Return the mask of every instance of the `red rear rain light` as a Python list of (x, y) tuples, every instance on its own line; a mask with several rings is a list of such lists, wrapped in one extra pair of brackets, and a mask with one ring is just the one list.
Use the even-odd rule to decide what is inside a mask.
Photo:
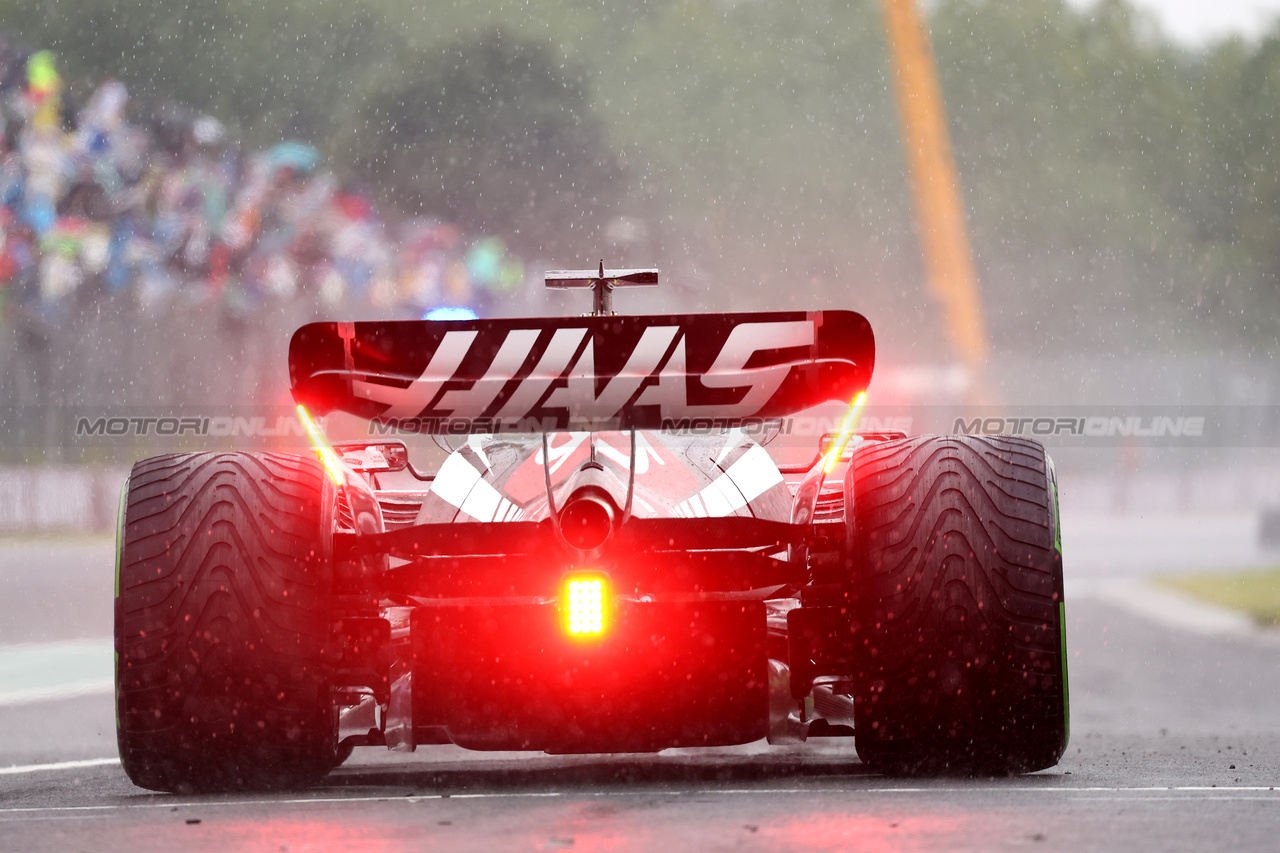
[(602, 636), (608, 624), (611, 595), (607, 576), (600, 573), (574, 573), (566, 576), (562, 582), (561, 599), (562, 625), (566, 634), (575, 638), (590, 638)]

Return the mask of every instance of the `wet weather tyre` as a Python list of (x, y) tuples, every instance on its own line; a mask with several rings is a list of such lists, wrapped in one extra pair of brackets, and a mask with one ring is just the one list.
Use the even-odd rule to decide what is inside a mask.
[(336, 727), (327, 671), (332, 591), (332, 523), (336, 491), (317, 459), (282, 454), (234, 452), (167, 455), (137, 463), (125, 485), (120, 508), (115, 616), (117, 729), (120, 756), (126, 773), (138, 786), (163, 791), (287, 788), (313, 784), (339, 762)]
[(1051, 461), (1038, 443), (1013, 437), (923, 436), (871, 445), (855, 453), (850, 471), (853, 515), (855, 745), (861, 759), (874, 770), (896, 775), (945, 774), (1008, 774), (1038, 770), (1058, 763), (1069, 735), (1061, 553), (1055, 477)]

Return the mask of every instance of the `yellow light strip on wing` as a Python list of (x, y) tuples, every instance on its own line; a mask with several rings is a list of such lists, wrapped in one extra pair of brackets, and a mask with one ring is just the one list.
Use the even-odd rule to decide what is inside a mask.
[(829, 473), (840, 459), (859, 418), (866, 398), (866, 392), (862, 391), (857, 395), (852, 404), (850, 410), (836, 442), (828, 453), (823, 469), (824, 474)]
[(344, 470), (341, 462), (321, 433), (318, 427), (304, 407), (300, 404), (296, 407), (298, 418), (310, 436), (323, 464), (330, 476), (339, 487), (345, 484)]

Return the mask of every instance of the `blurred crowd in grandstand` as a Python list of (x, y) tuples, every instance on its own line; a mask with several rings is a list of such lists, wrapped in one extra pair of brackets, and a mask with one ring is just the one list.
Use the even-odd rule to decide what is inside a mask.
[(497, 237), (471, 238), (449, 223), (427, 219), (388, 224), (358, 182), (341, 181), (323, 167), (318, 150), (303, 141), (287, 141), (263, 151), (245, 151), (216, 118), (170, 103), (155, 110), (148, 121), (137, 125), (128, 119), (129, 94), (123, 82), (108, 77), (77, 107), (64, 96), (54, 54), (0, 44), (0, 303), (5, 321), (39, 337), (56, 327), (72, 302), (124, 295), (146, 311), (168, 311), (179, 305), (216, 304), (224, 320), (246, 320), (276, 304), (304, 297), (328, 312), (345, 316), (420, 317), (435, 309), (492, 313), (498, 300), (524, 286), (524, 266)]
[(450, 222), (420, 218), (391, 222), (381, 216), (367, 188), (326, 171), (318, 150), (304, 141), (288, 140), (262, 151), (247, 150), (217, 118), (174, 103), (130, 110), (129, 91), (119, 79), (105, 78), (77, 105), (64, 89), (53, 52), (19, 48), (0, 36), (0, 435), (0, 459), (67, 460), (79, 453), (68, 434), (68, 407), (277, 406), (288, 401), (284, 353), (293, 328), (315, 319), (400, 319), (499, 315), (522, 310), (517, 300), (530, 298), (525, 265), (497, 236), (467, 235)]

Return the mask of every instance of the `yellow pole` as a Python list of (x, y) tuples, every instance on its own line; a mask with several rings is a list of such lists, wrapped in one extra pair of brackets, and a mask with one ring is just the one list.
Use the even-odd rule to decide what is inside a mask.
[(893, 78), (916, 220), (921, 240), (929, 289), (943, 305), (948, 336), (955, 351), (974, 372), (974, 378), (980, 385), (988, 348), (975, 268), (966, 227), (962, 200), (929, 35), (914, 0), (882, 0), (893, 71)]

